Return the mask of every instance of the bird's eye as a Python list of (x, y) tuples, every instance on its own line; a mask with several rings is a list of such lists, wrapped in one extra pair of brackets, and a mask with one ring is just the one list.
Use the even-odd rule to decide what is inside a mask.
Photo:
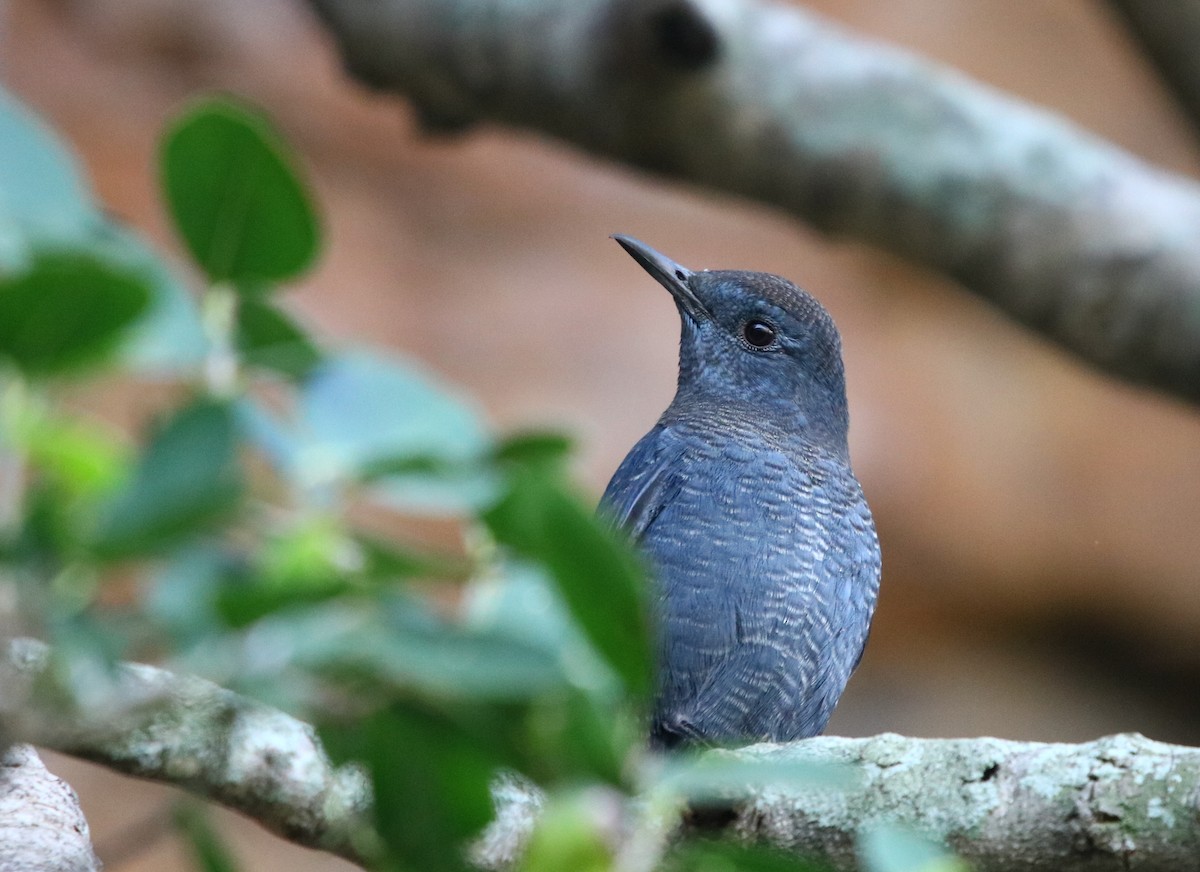
[(743, 337), (748, 344), (756, 348), (764, 348), (772, 344), (776, 338), (776, 330), (770, 325), (760, 320), (752, 320), (743, 325)]

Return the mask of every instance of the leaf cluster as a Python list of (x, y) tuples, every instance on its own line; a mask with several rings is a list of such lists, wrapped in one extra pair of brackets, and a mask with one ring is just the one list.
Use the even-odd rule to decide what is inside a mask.
[[(19, 606), (16, 625), (54, 641), (53, 692), (79, 706), (103, 698), (117, 658), (159, 658), (288, 709), (316, 723), (331, 754), (366, 766), (374, 789), (379, 868), (450, 872), (467, 867), (467, 846), (493, 816), (489, 787), (501, 772), (517, 772), (548, 790), (548, 805), (523, 864), (528, 871), (620, 868), (618, 849), (592, 798), (646, 791), (668, 806), (753, 775), (721, 768), (650, 776), (639, 721), (652, 686), (652, 650), (643, 572), (629, 548), (586, 507), (565, 475), (570, 441), (554, 433), (495, 434), (469, 400), (408, 360), (359, 347), (337, 348), (314, 336), (286, 306), (285, 287), (316, 263), (322, 226), (297, 161), (265, 116), (237, 100), (210, 96), (186, 106), (166, 127), (158, 154), (163, 202), (191, 263), (185, 271), (166, 261), (98, 207), (64, 145), (13, 99), (0, 91), (0, 557)], [(73, 410), (65, 398), (113, 371), (126, 378), (173, 387), (155, 416), (132, 437)], [(671, 854), (668, 869), (806, 869), (773, 854), (698, 844)], [(458, 549), (380, 537), (357, 518), (438, 517), (458, 534)], [(194, 805), (175, 818), (202, 868), (228, 871), (238, 863)]]

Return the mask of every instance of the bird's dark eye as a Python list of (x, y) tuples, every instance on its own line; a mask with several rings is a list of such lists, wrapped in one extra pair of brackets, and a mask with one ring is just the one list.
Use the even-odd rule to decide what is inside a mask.
[(764, 348), (772, 344), (776, 338), (776, 330), (770, 325), (760, 320), (750, 320), (743, 328), (743, 336), (746, 342), (756, 348)]

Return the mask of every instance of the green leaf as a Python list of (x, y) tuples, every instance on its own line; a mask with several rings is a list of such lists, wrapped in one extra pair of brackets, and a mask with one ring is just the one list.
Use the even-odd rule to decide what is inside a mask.
[(213, 827), (204, 809), (194, 802), (182, 801), (175, 806), (173, 817), (177, 829), (184, 838), (197, 867), (205, 872), (238, 872), (240, 867), (230, 848)]
[(216, 637), (226, 629), (215, 609), (221, 589), (247, 574), (245, 562), (210, 544), (200, 544), (181, 548), (171, 554), (168, 562), (156, 573), (142, 598), (146, 615), (163, 630), (172, 648), (176, 650), (185, 649)]
[(466, 844), (492, 819), (493, 811), (489, 785), (504, 757), (478, 728), (488, 727), (413, 706), (395, 706), (349, 728), (323, 727), (320, 737), (336, 758), (361, 760), (371, 772), (376, 826), (392, 857), (402, 868), (430, 872), (466, 872)]
[(561, 433), (542, 431), (524, 431), (507, 436), (494, 450), (494, 459), (502, 463), (511, 463), (529, 466), (542, 464), (557, 465), (565, 463), (573, 447), (572, 440)]
[(682, 844), (672, 851), (663, 867), (663, 872), (827, 872), (829, 867), (815, 862), (801, 859), (772, 848), (760, 846), (745, 846), (702, 841)]
[(97, 551), (110, 556), (156, 550), (204, 528), (232, 510), (240, 494), (242, 483), (237, 461), (233, 413), (227, 404), (210, 400), (199, 400), (179, 411), (156, 431), (128, 483), (115, 493), (103, 516), (96, 542)]
[[(156, 256), (134, 236), (99, 212), (72, 156), (58, 138), (22, 106), (0, 88), (0, 282), (29, 281), (40, 260), (82, 259), (98, 265), (105, 272), (144, 287), (150, 298), (144, 317), (131, 327), (122, 353), (125, 360), (141, 370), (174, 370), (197, 363), (204, 355), (204, 338), (194, 306), (184, 290)], [(47, 317), (58, 317), (64, 310), (55, 301), (44, 307)], [(78, 317), (91, 321), (86, 308), (68, 310), (68, 322)]]
[(98, 218), (90, 193), (79, 172), (74, 159), (53, 133), (6, 92), (0, 88), (0, 273), (22, 271), (27, 260), (31, 237), (65, 240), (86, 232)]
[(615, 857), (605, 835), (606, 819), (611, 816), (611, 798), (595, 793), (576, 792), (565, 796), (552, 797), (539, 814), (537, 824), (518, 868), (523, 872), (608, 872), (614, 868)]
[(161, 174), (164, 193), (176, 226), (194, 258), (213, 283), (226, 282), (253, 287), (264, 282), (280, 281), (295, 277), (313, 262), (317, 249), (318, 231), (316, 215), (288, 150), (269, 122), (258, 112), (225, 98), (207, 98), (188, 107), (168, 128), (161, 143)]
[(566, 682), (554, 658), (540, 650), (503, 636), (461, 630), (443, 623), (420, 624), (407, 620), (324, 639), (308, 648), (302, 658), (306, 664), (325, 673), (345, 676), (352, 672), (382, 693), (395, 696), (419, 694), (438, 699), (473, 701), (521, 701), (563, 688)]
[(48, 476), (71, 495), (91, 495), (98, 494), (116, 485), (126, 469), (126, 452), (117, 440), (109, 434), (104, 426), (94, 423), (86, 423), (35, 412), (19, 423), (13, 437), (26, 453), (32, 466)]
[(725, 799), (767, 787), (812, 790), (842, 787), (851, 781), (852, 771), (847, 767), (804, 760), (789, 760), (776, 757), (752, 758), (737, 757), (721, 751), (710, 751), (698, 756), (676, 754), (665, 763), (654, 788), (699, 803)]
[(861, 833), (858, 842), (858, 851), (864, 872), (968, 872), (968, 865), (945, 848), (925, 837), (908, 829), (892, 826), (878, 826)]
[(641, 698), (649, 692), (651, 681), (650, 631), (643, 578), (631, 550), (589, 513), (552, 475), (533, 471), (514, 477), (503, 499), (485, 513), (484, 520), (498, 540), (523, 556), (545, 563), (570, 611), (594, 647), (619, 676), (631, 694)]
[(54, 375), (92, 361), (113, 347), (121, 335), (147, 307), (150, 295), (144, 281), (89, 254), (41, 251), (34, 254), (27, 271), (0, 275), (0, 357), (29, 375)]
[(305, 485), (373, 478), (369, 492), (381, 501), (401, 509), (437, 513), (466, 511), (495, 497), (494, 482), (479, 465), (490, 449), (490, 438), (475, 408), (448, 388), (408, 364), (358, 352), (324, 360), (306, 383), (301, 400), (297, 449), (290, 460), (291, 474)]
[(320, 353), (310, 338), (287, 314), (266, 302), (252, 299), (241, 299), (238, 307), (235, 339), (238, 352), (246, 365), (275, 370), (293, 380), (303, 380), (321, 360)]
[(141, 374), (171, 376), (196, 370), (206, 357), (209, 345), (196, 301), (171, 269), (138, 237), (118, 225), (106, 223), (89, 244), (99, 248), (107, 260), (137, 274), (150, 290), (151, 298), (148, 309), (132, 328), (121, 347), (121, 362)]

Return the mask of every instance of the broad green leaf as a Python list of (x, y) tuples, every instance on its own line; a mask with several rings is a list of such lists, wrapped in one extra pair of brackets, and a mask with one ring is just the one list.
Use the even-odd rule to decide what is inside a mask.
[(615, 857), (604, 832), (615, 798), (596, 793), (577, 792), (564, 796), (552, 797), (540, 812), (536, 826), (518, 868), (523, 872), (608, 872), (614, 868)]
[(673, 794), (689, 801), (700, 802), (724, 799), (768, 786), (809, 791), (843, 786), (850, 782), (852, 774), (849, 769), (833, 764), (823, 764), (810, 761), (780, 759), (776, 757), (746, 758), (720, 751), (710, 751), (698, 756), (674, 754), (666, 763), (654, 786), (655, 790)]
[(372, 479), (370, 492), (384, 502), (402, 509), (430, 512), (463, 511), (495, 497), (494, 482), (479, 465), (490, 449), (489, 437), (476, 409), (446, 386), (404, 363), (361, 352), (325, 359), (307, 381), (300, 402), (298, 449), (292, 459), (292, 474), (305, 484)]
[(390, 698), (415, 697), (459, 703), (482, 701), (520, 701), (565, 688), (565, 680), (554, 656), (522, 641), (496, 633), (464, 628), (442, 619), (420, 600), (410, 596), (382, 597), (373, 609), (343, 602), (291, 616), (292, 630), (304, 639), (296, 661), (323, 675), (354, 677), (354, 683), (376, 687), (373, 698), (382, 702)]
[(13, 435), (28, 457), (30, 464), (73, 495), (92, 495), (101, 493), (118, 483), (127, 466), (127, 452), (103, 425), (33, 413), (21, 421)]
[(867, 830), (860, 835), (858, 842), (858, 851), (864, 872), (968, 872), (968, 865), (945, 848), (933, 841), (911, 830), (893, 826), (879, 826)]
[(150, 299), (147, 286), (140, 278), (90, 254), (40, 251), (34, 254), (27, 271), (0, 275), (0, 358), (33, 376), (56, 374), (92, 361), (114, 347), (120, 337), (147, 308)]
[(241, 477), (237, 462), (234, 417), (228, 404), (201, 399), (179, 411), (156, 431), (127, 484), (115, 493), (101, 520), (96, 545), (101, 554), (116, 555), (142, 551), (154, 551), (206, 527), (233, 509), (241, 490)]
[(499, 462), (526, 465), (548, 464), (553, 465), (561, 464), (565, 462), (573, 447), (571, 439), (560, 433), (544, 431), (522, 431), (508, 436), (499, 443), (494, 452), (494, 458)]
[(184, 838), (197, 867), (204, 872), (236, 872), (241, 868), (231, 850), (212, 825), (205, 810), (196, 803), (184, 800), (175, 806), (173, 817), (177, 829)]
[(486, 726), (413, 706), (395, 706), (349, 728), (322, 728), (322, 738), (336, 758), (362, 760), (372, 776), (375, 824), (394, 862), (402, 868), (426, 872), (464, 872), (468, 869), (467, 844), (492, 819), (493, 811), (489, 785), (504, 755), (496, 750), (484, 731)]
[(321, 360), (320, 353), (310, 338), (287, 314), (269, 303), (252, 299), (241, 299), (238, 307), (236, 329), (236, 347), (244, 364), (274, 370), (294, 380), (304, 379)]
[[(0, 283), (29, 279), (40, 260), (81, 258), (95, 263), (107, 273), (143, 286), (149, 295), (148, 309), (128, 333), (123, 350), (124, 359), (140, 370), (171, 371), (196, 363), (204, 356), (203, 334), (191, 299), (158, 258), (133, 235), (99, 212), (71, 154), (56, 136), (7, 93), (0, 89)], [(57, 315), (59, 307), (51, 305), (45, 311)], [(78, 312), (87, 317), (85, 307)]]
[(498, 540), (523, 556), (546, 564), (575, 620), (604, 659), (610, 665), (634, 696), (641, 697), (649, 692), (651, 677), (650, 629), (642, 575), (631, 551), (603, 526), (551, 475), (533, 471), (514, 476), (502, 500), (486, 512), (483, 518)]
[(124, 365), (142, 374), (171, 376), (196, 370), (204, 360), (209, 344), (196, 301), (169, 266), (132, 233), (117, 225), (109, 223), (102, 226), (93, 244), (100, 247), (106, 259), (136, 273), (151, 291), (151, 301), (147, 310), (131, 329), (121, 347), (121, 360)]
[(22, 271), (27, 264), (32, 239), (68, 240), (86, 232), (98, 218), (89, 192), (70, 153), (38, 119), (5, 91), (0, 88), (0, 274)]
[(643, 718), (624, 700), (586, 693), (574, 687), (563, 693), (534, 700), (527, 713), (527, 773), (547, 784), (581, 779), (598, 780), (623, 787), (627, 781), (629, 756), (644, 746), (645, 730)]
[(260, 113), (226, 98), (207, 98), (191, 105), (169, 126), (161, 145), (161, 173), (164, 192), (174, 223), (196, 261), (213, 283), (229, 282), (258, 288), (262, 283), (293, 278), (310, 265), (316, 254), (318, 235), (317, 220), (304, 183), (299, 178), (293, 158), (277, 133)]
[(663, 867), (663, 872), (829, 872), (830, 867), (820, 863), (799, 858), (779, 850), (763, 846), (747, 846), (705, 841), (681, 843), (672, 851)]
[(147, 616), (166, 633), (172, 648), (179, 650), (216, 637), (226, 629), (217, 612), (216, 604), (222, 588), (245, 576), (248, 570), (245, 562), (211, 544), (202, 544), (176, 549), (151, 581), (142, 598)]

